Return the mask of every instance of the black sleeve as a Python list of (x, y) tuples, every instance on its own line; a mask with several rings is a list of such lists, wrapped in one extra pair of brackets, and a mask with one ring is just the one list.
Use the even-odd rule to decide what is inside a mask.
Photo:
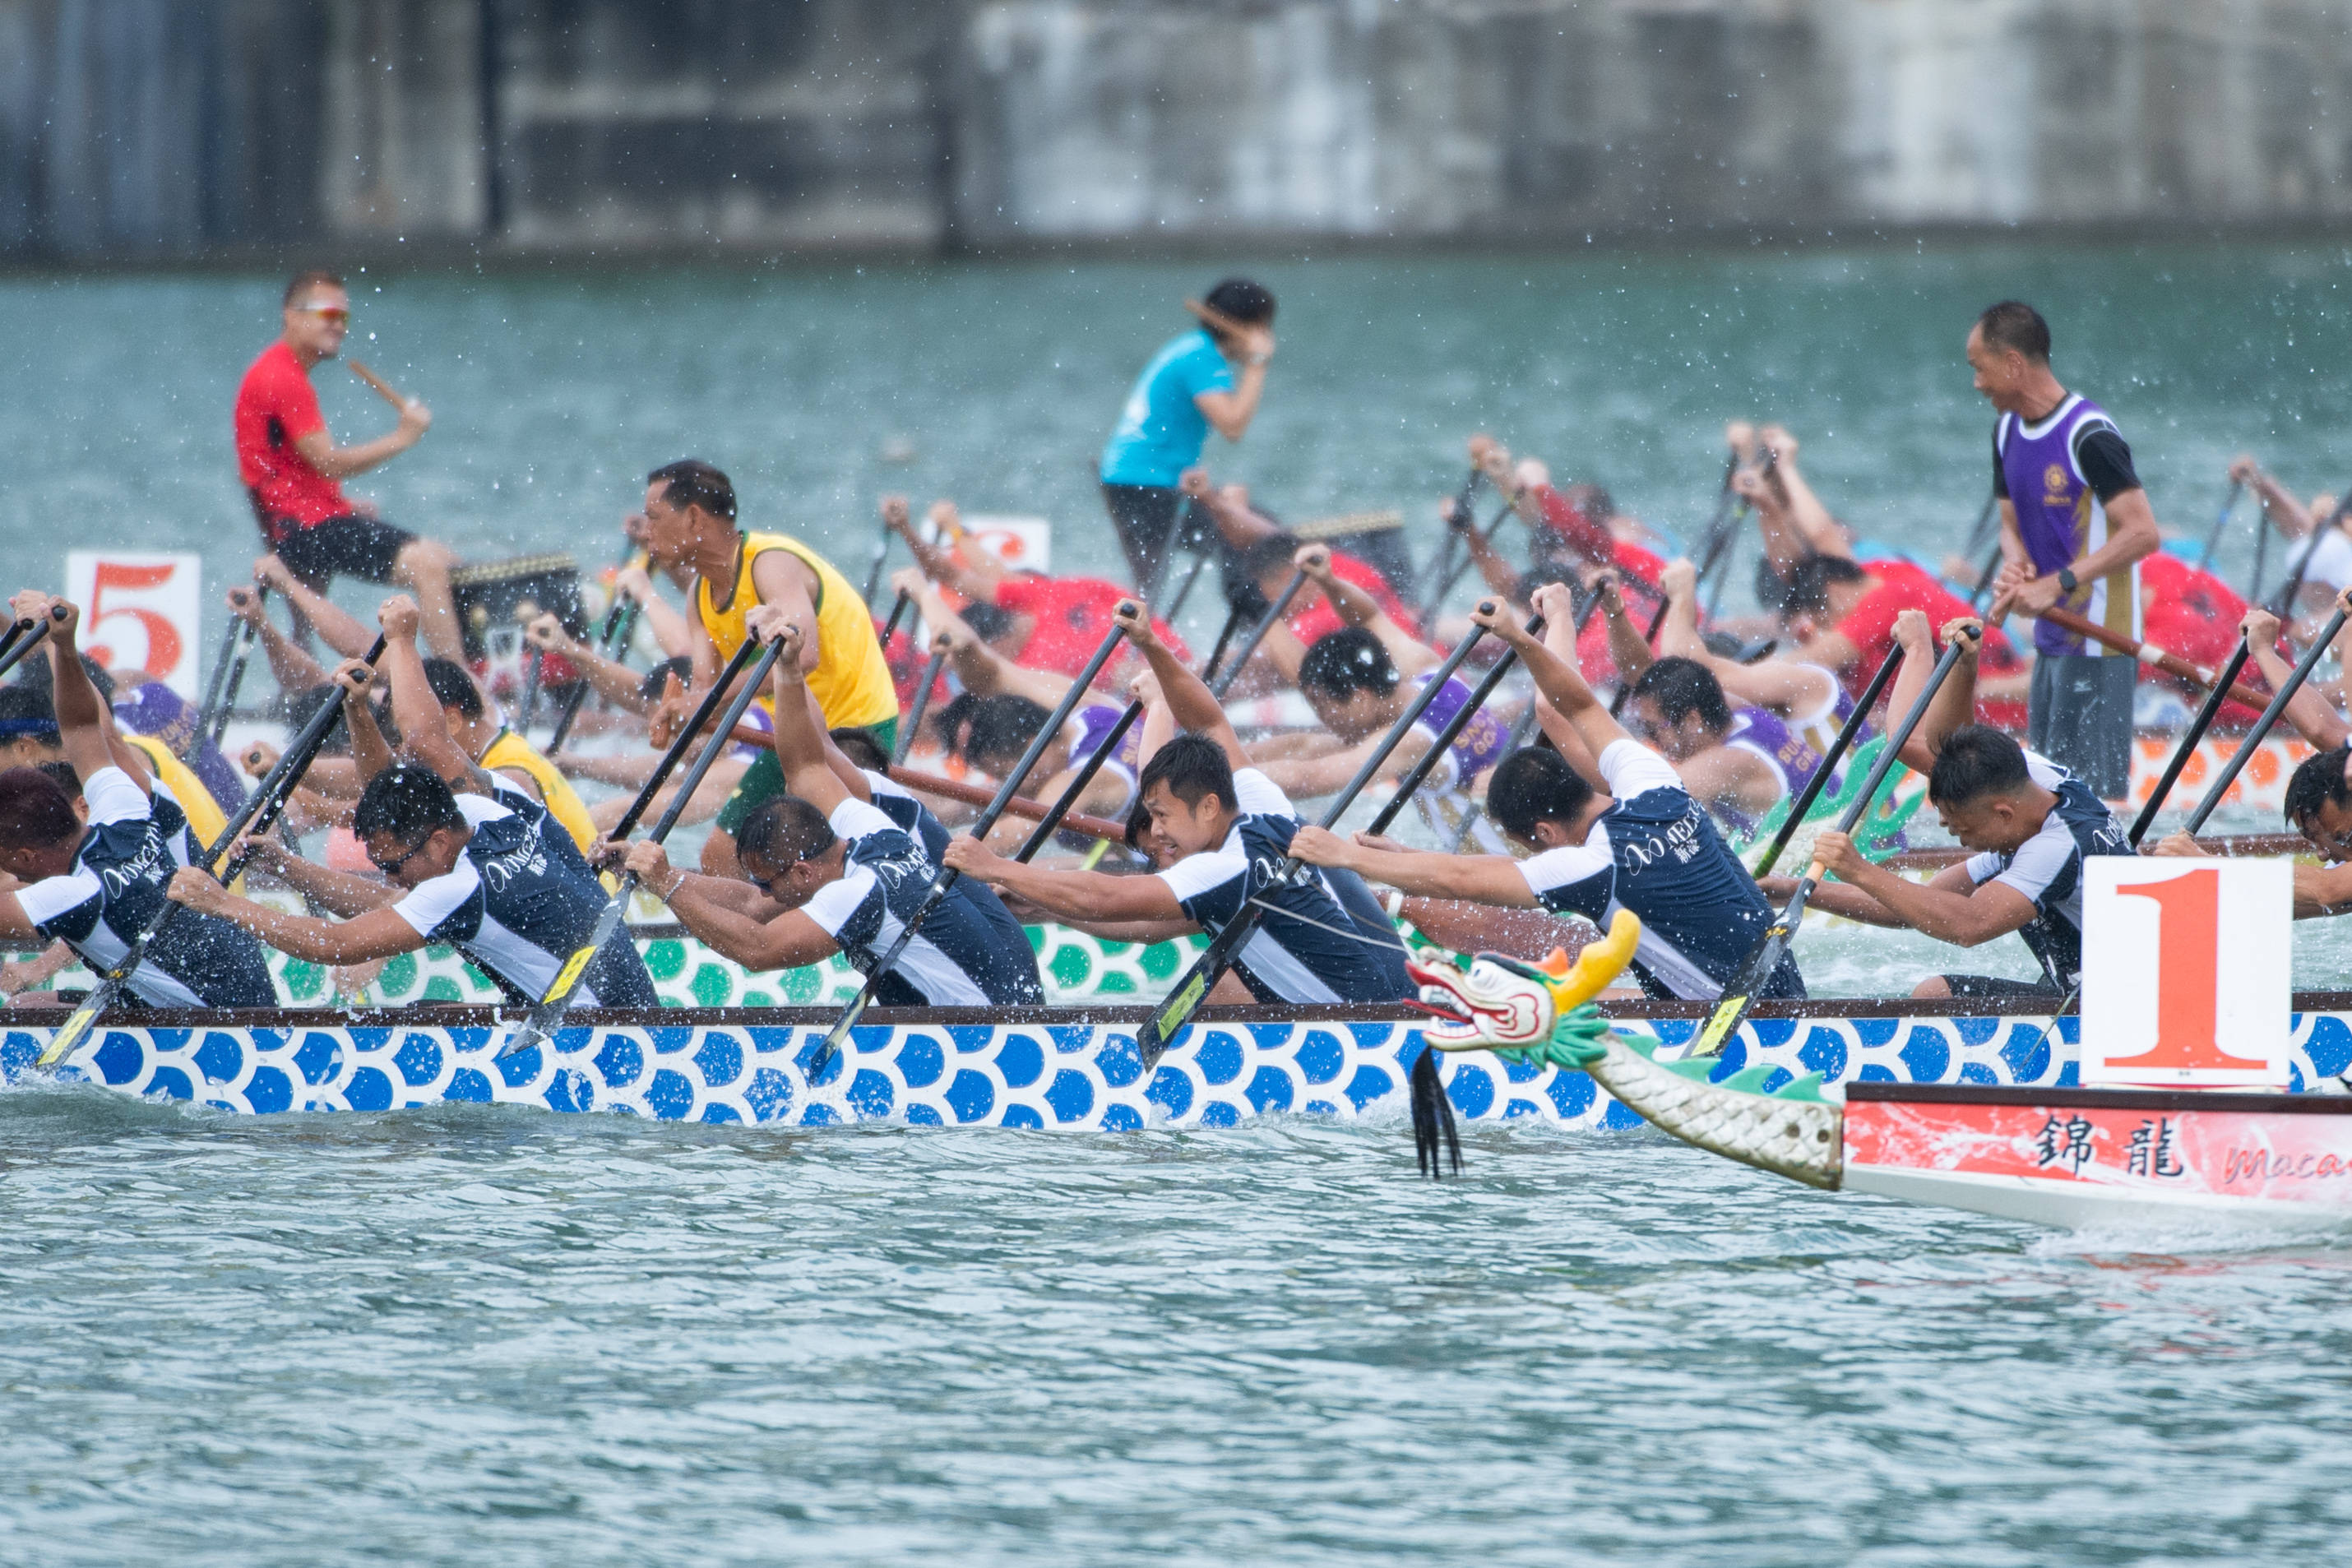
[(2000, 422), (1997, 418), (1991, 439), (1993, 493), (1996, 497), (2006, 500), (2010, 497), (2000, 444)]
[(2075, 447), (2076, 461), (2084, 476), (2104, 505), (2124, 492), (2143, 487), (2134, 469), (2129, 448), (2118, 433), (2104, 425), (2080, 437)]

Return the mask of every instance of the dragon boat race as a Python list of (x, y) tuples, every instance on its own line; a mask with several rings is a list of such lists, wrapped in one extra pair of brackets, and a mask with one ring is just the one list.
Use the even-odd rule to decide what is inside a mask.
[(2352, 1313), (2352, 209), (2337, 17), (2211, 8), (2092, 29), (2065, 0), (1946, 15), (1923, 5), (1130, 4), (190, 5), (0, 0), (23, 70), (0, 76), (0, 1278), (16, 1310), (0, 1563), (2320, 1563), (2344, 1558), (2342, 1360)]

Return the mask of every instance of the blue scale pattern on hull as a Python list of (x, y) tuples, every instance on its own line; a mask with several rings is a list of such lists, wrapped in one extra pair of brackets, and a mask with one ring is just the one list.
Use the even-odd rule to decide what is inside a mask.
[[(823, 1028), (779, 1025), (754, 1016), (740, 1023), (688, 1028), (599, 1025), (565, 1029), (551, 1045), (495, 1062), (496, 1031), (477, 1028), (317, 1026), (243, 1030), (108, 1029), (58, 1076), (129, 1093), (198, 1101), (230, 1112), (386, 1111), (452, 1101), (511, 1103), (562, 1112), (612, 1111), (674, 1121), (821, 1125), (866, 1121), (1098, 1131), (1229, 1126), (1259, 1115), (1402, 1116), (1407, 1070), (1425, 1047), (1413, 1020), (1196, 1025), (1149, 1075), (1143, 1074), (1129, 1025), (894, 1026), (861, 1028), (814, 1091), (803, 1069)], [(2039, 1044), (2042, 1020), (2018, 1018), (1808, 1019), (1743, 1026), (1717, 1076), (1750, 1065), (1775, 1069), (1774, 1080), (1825, 1070), (1832, 1080), (2069, 1086), (2076, 1081), (2074, 1019)], [(1444, 1058), (1448, 1093), (1464, 1120), (1528, 1119), (1595, 1130), (1637, 1124), (1583, 1073), (1506, 1068), (1490, 1056)], [(2294, 1019), (2295, 1087), (2331, 1081), (2352, 1052), (2352, 1013), (2301, 1013)], [(26, 1081), (47, 1030), (0, 1026), (0, 1077)], [(1621, 1032), (1681, 1043), (1686, 1024), (1621, 1022)]]

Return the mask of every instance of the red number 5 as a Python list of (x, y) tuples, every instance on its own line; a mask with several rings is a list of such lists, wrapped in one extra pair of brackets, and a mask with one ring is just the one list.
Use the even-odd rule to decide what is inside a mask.
[(111, 647), (95, 641), (98, 626), (110, 615), (130, 615), (138, 621), (148, 641), (143, 664), (148, 673), (159, 678), (167, 676), (180, 663), (182, 648), (179, 633), (171, 622), (160, 612), (142, 607), (121, 607), (110, 611), (102, 608), (104, 595), (109, 587), (120, 591), (155, 588), (168, 580), (176, 568), (171, 564), (141, 566), (100, 561), (97, 568), (84, 624), (91, 640), (85, 646), (100, 665), (110, 667), (115, 659)]

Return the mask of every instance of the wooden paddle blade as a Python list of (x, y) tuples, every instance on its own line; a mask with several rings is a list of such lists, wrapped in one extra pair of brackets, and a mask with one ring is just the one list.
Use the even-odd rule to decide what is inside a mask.
[(1448, 1098), (1435, 1065), (1437, 1051), (1426, 1047), (1409, 1073), (1409, 1094), (1418, 1168), (1423, 1176), (1440, 1180), (1448, 1173), (1440, 1157), (1449, 1162), (1452, 1174), (1459, 1175), (1463, 1167), (1457, 1131)]
[(119, 982), (110, 979), (101, 982), (67, 1019), (37, 1060), (36, 1066), (42, 1069), (51, 1068), (70, 1056), (89, 1035), (95, 1022), (112, 1004), (121, 988)]

